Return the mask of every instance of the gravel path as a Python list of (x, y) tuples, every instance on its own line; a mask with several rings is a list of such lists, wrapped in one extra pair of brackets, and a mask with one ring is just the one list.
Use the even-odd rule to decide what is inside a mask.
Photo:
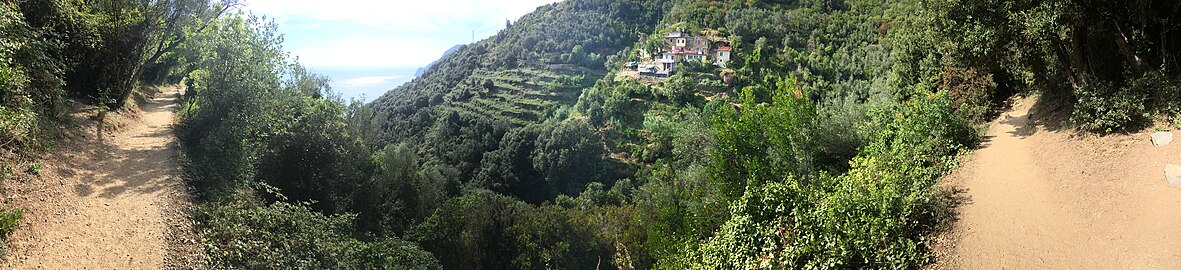
[(44, 159), (44, 168), (40, 176), (5, 184), (11, 204), (25, 209), (25, 217), (17, 231), (10, 238), (7, 254), (0, 265), (0, 269), (183, 269), (199, 268), (202, 258), (201, 249), (194, 236), (191, 221), (186, 214), (192, 207), (180, 176), (181, 169), (177, 160), (178, 154), (172, 129), (178, 88), (168, 88), (140, 106), (143, 112), (115, 122), (107, 126), (118, 126), (118, 131), (104, 132), (96, 120), (84, 118), (95, 115), (93, 108), (75, 113), (79, 126), (67, 131), (67, 142)]
[(1046, 130), (1037, 117), (1032, 122), (1029, 117), (1034, 99), (1018, 100), (1012, 110), (993, 122), (982, 147), (965, 160), (961, 169), (950, 177), (945, 185), (959, 192), (961, 204), (957, 209), (958, 219), (949, 233), (937, 240), (936, 251), (938, 262), (935, 268), (964, 269), (1181, 269), (1181, 189), (1169, 187), (1165, 182), (1163, 169), (1167, 163), (1181, 164), (1181, 144), (1176, 143), (1162, 147), (1153, 147), (1147, 133), (1104, 136), (1075, 136), (1069, 131)]

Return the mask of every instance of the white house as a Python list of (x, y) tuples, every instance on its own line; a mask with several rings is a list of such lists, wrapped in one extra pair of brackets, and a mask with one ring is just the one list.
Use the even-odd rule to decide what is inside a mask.
[(731, 47), (723, 45), (717, 48), (716, 51), (715, 61), (714, 64), (724, 68), (730, 60), (731, 56)]
[(723, 42), (715, 42), (704, 36), (687, 34), (678, 32), (669, 33), (665, 36), (666, 46), (668, 46), (655, 57), (655, 66), (658, 70), (655, 74), (669, 74), (673, 72), (676, 67), (676, 64), (685, 61), (699, 61), (709, 63), (723, 67), (731, 60), (732, 54), (732, 50), (728, 45)]

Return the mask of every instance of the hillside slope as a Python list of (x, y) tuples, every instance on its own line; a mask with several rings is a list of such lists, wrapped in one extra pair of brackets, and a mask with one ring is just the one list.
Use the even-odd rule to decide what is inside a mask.
[[(543, 6), (525, 16), (494, 36), (476, 43), (463, 46), (441, 58), (419, 77), (390, 91), (369, 104), (378, 114), (380, 145), (403, 143), (414, 146), (426, 167), (436, 175), (465, 182), (473, 181), (481, 171), (483, 155), (497, 149), (506, 133), (534, 124), (540, 124), (552, 118), (556, 122), (565, 118), (567, 110), (561, 109), (575, 104), (583, 89), (591, 86), (608, 72), (606, 64), (611, 63), (643, 34), (649, 33), (661, 14), (661, 1), (639, 0), (628, 1), (572, 0)], [(570, 195), (582, 190), (579, 186), (561, 192)]]
[(85, 126), (78, 127), (71, 141), (45, 159), (41, 175), (26, 182), (8, 182), (5, 186), (15, 206), (25, 209), (25, 216), (18, 230), (12, 235), (8, 253), (0, 269), (69, 269), (81, 266), (112, 269), (154, 269), (199, 267), (202, 262), (201, 248), (192, 232), (192, 223), (186, 213), (191, 204), (182, 181), (172, 130), (178, 92), (172, 88), (143, 105), (143, 112), (118, 130), (95, 133), (99, 126), (81, 117), (93, 117), (94, 109), (74, 113)]

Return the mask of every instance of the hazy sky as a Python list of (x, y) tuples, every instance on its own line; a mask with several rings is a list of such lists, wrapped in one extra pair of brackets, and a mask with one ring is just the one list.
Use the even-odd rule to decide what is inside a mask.
[(557, 1), (551, 0), (436, 0), (414, 1), (390, 0), (245, 0), (247, 10), (275, 19), (279, 24), (279, 31), (286, 35), (285, 48), (300, 58), (300, 62), (310, 67), (366, 67), (423, 66), (438, 58), (445, 50), (455, 45), (470, 43), (472, 39), (472, 30), (476, 31), (476, 38), (481, 39), (492, 35), (504, 27), (506, 19), (516, 20), (523, 15), (535, 10), (539, 6)]

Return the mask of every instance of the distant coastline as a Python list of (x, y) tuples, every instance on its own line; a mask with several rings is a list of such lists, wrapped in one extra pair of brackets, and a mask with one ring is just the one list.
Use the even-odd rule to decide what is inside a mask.
[[(391, 90), (421, 75), (438, 60), (424, 66), (358, 67), (315, 67), (309, 68), (314, 72), (327, 76), (331, 79), (330, 84), (334, 92), (340, 94), (343, 99), (348, 100), (356, 99), (365, 102), (371, 101)], [(463, 45), (455, 45), (444, 52), (441, 58), (459, 49)]]
[(357, 99), (363, 102), (371, 101), (382, 95), (388, 91), (414, 78), (418, 66), (403, 66), (399, 67), (317, 67), (309, 68), (314, 72), (328, 76), (331, 80), (330, 84), (334, 92), (340, 94), (342, 98), (346, 100)]

